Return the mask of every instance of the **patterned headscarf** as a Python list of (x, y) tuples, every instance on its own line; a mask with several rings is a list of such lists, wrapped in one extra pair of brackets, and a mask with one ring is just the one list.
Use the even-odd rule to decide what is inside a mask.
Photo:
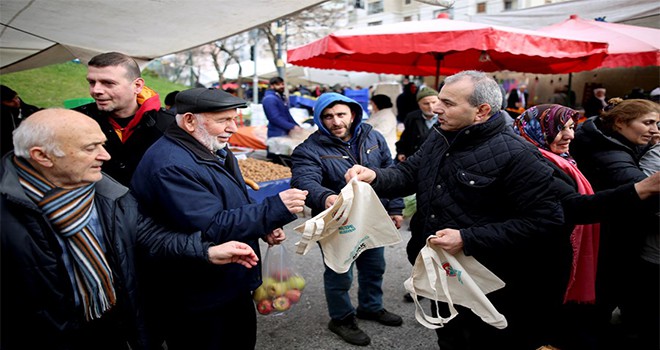
[[(515, 120), (514, 131), (539, 148), (550, 151), (550, 145), (568, 121), (572, 119), (576, 125), (580, 116), (579, 112), (567, 107), (556, 104), (544, 104), (529, 108), (525, 111)], [(562, 157), (569, 158), (568, 154), (561, 154)]]

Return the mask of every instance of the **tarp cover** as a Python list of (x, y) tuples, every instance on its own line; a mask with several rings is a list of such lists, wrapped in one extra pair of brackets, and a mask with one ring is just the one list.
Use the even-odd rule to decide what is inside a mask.
[(117, 51), (127, 54), (143, 62), (172, 53), (182, 51), (239, 33), (324, 2), (324, 0), (281, 0), (274, 2), (266, 0), (232, 1), (205, 0), (3, 0), (0, 4), (0, 73), (6, 73), (58, 63), (77, 58), (86, 63), (92, 57), (101, 52)]

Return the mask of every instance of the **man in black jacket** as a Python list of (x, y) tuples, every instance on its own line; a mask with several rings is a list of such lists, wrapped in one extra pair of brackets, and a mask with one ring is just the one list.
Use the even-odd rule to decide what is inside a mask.
[(92, 58), (88, 64), (87, 80), (89, 84), (90, 95), (96, 101), (89, 104), (81, 106), (75, 109), (96, 120), (107, 138), (105, 147), (112, 158), (104, 167), (105, 172), (123, 185), (128, 186), (132, 177), (133, 173), (144, 153), (155, 141), (162, 136), (165, 129), (174, 122), (174, 116), (162, 109), (158, 94), (150, 88), (146, 87), (138, 65), (131, 57), (118, 52), (111, 52), (98, 55)]
[[(346, 180), (356, 176), (361, 180), (371, 183), (377, 193), (392, 196), (405, 196), (417, 192), (417, 211), (411, 219), (412, 235), (407, 247), (408, 257), (412, 264), (429, 236), (436, 236), (429, 241), (452, 254), (462, 252), (475, 258), (504, 281), (507, 286), (487, 295), (493, 304), (508, 320), (508, 327), (502, 330), (490, 326), (469, 310), (459, 306), (459, 315), (444, 327), (436, 330), (441, 349), (534, 349), (547, 343), (545, 336), (552, 334), (553, 314), (562, 302), (565, 272), (555, 268), (554, 252), (570, 243), (567, 236), (559, 234), (563, 220), (563, 211), (558, 200), (549, 188), (553, 171), (542, 162), (540, 153), (512, 132), (499, 112), (502, 98), (498, 83), (482, 72), (464, 71), (446, 79), (434, 109), (438, 116), (438, 122), (419, 151), (394, 168), (376, 169), (355, 166), (346, 173)], [(442, 303), (440, 313), (447, 316), (446, 305)]]
[(433, 107), (438, 101), (438, 91), (427, 87), (420, 90), (416, 96), (417, 102), (419, 109), (411, 112), (406, 116), (404, 124), (404, 130), (401, 135), (399, 141), (396, 142), (396, 159), (401, 162), (415, 153), (426, 139), (431, 128), (437, 121), (437, 116), (433, 111)]
[(146, 349), (150, 348), (136, 278), (136, 255), (194, 261), (200, 268), (210, 263), (219, 264), (237, 262), (248, 268), (257, 265), (257, 256), (248, 245), (234, 241), (215, 246), (202, 241), (200, 232), (186, 234), (167, 231), (139, 213), (136, 202), (127, 189), (102, 173), (101, 165), (111, 158), (104, 148), (105, 137), (96, 122), (75, 111), (60, 109), (47, 109), (35, 113), (17, 128), (14, 140), (15, 152), (6, 155), (0, 168), (0, 213), (2, 218), (0, 227), (1, 291), (2, 316), (0, 345), (1, 349), (108, 349)]
[(0, 156), (2, 156), (13, 148), (12, 139), (13, 141), (12, 133), (20, 124), (24, 120), (29, 116), (41, 108), (26, 103), (21, 99), (16, 91), (4, 85), (0, 85), (0, 129), (1, 133), (0, 138)]

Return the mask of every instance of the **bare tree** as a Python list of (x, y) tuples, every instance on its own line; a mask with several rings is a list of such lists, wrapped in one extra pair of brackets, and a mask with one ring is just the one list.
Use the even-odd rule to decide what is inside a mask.
[(279, 58), (277, 53), (278, 49), (277, 35), (279, 30), (285, 30), (287, 33), (279, 33), (283, 35), (286, 34), (282, 40), (282, 45), (290, 44), (297, 45), (312, 41), (320, 38), (339, 28), (339, 24), (344, 23), (346, 18), (347, 10), (346, 2), (341, 0), (332, 0), (309, 9), (279, 20), (280, 26), (277, 26), (277, 21), (269, 23), (258, 28), (260, 33), (266, 38), (268, 47), (273, 57), (276, 68)]

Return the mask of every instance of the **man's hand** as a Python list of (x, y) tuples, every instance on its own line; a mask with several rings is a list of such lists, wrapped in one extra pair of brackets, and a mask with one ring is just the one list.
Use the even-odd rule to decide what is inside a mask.
[(289, 136), (293, 137), (302, 135), (303, 131), (303, 128), (297, 125), (296, 125), (288, 132)]
[(259, 260), (253, 249), (248, 245), (244, 243), (235, 241), (230, 241), (222, 244), (210, 247), (208, 251), (208, 259), (210, 263), (218, 265), (233, 263), (237, 263), (249, 268), (256, 266)]
[(285, 233), (282, 228), (277, 228), (263, 238), (263, 240), (269, 244), (269, 246), (278, 245), (286, 239), (286, 237)]
[(327, 197), (325, 203), (325, 209), (326, 209), (332, 206), (336, 201), (338, 197), (338, 195), (334, 195), (334, 194)]
[(406, 156), (403, 154), (398, 154), (396, 157), (399, 162), (404, 162), (406, 160)]
[(459, 230), (451, 229), (444, 229), (436, 232), (435, 237), (431, 238), (429, 241), (431, 244), (439, 246), (452, 255), (456, 254), (461, 251), (463, 247), (463, 243), (461, 235)]
[(371, 183), (376, 177), (376, 173), (372, 170), (363, 166), (359, 165), (355, 165), (346, 171), (345, 175), (345, 179), (347, 183), (355, 176), (359, 181), (363, 181), (367, 183)]
[(399, 229), (401, 228), (401, 225), (403, 221), (403, 216), (401, 215), (390, 215), (391, 218), (396, 228)]
[(288, 189), (279, 193), (280, 198), (285, 206), (286, 206), (290, 213), (294, 214), (298, 213), (303, 212), (306, 198), (308, 191), (298, 190), (300, 189), (291, 188), (293, 189)]

